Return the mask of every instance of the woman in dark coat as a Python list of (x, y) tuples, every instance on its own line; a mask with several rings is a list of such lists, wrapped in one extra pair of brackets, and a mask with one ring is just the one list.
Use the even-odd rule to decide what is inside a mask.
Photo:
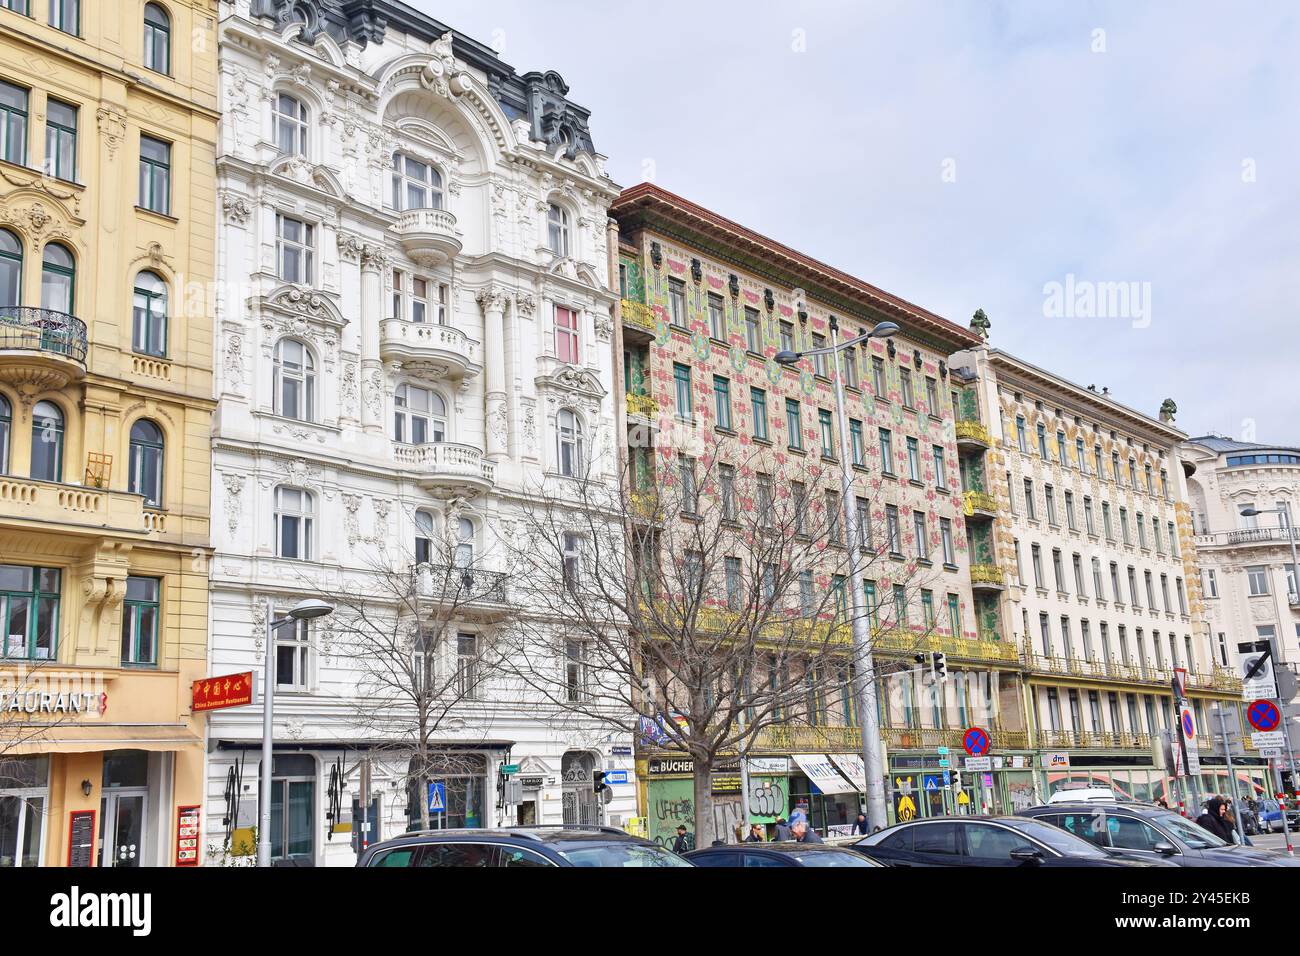
[(1206, 807), (1207, 811), (1197, 818), (1196, 822), (1204, 829), (1230, 844), (1233, 842), (1231, 831), (1226, 821), (1226, 804), (1222, 799), (1216, 796), (1207, 801)]

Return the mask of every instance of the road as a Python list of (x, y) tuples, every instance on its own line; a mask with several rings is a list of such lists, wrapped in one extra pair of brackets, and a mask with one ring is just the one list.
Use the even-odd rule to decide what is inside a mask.
[[(1280, 831), (1273, 834), (1263, 833), (1249, 837), (1254, 846), (1263, 848), (1280, 849), (1285, 849), (1286, 844), (1284, 836)], [(1294, 847), (1299, 842), (1298, 835), (1293, 833), (1292, 838)]]

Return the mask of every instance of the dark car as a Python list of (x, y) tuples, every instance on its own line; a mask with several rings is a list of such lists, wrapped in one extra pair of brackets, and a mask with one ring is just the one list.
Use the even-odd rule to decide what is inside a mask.
[(411, 832), (370, 846), (356, 863), (358, 867), (687, 867), (692, 865), (679, 856), (647, 840), (632, 836), (617, 828), (572, 826), (528, 826), (499, 829), (452, 829)]
[[(1147, 865), (1115, 854), (1045, 823), (1021, 817), (976, 816), (972, 817), (943, 817), (913, 821), (888, 828), (851, 845), (858, 851), (890, 867), (1105, 867)], [(1167, 865), (1161, 859), (1153, 865)]]
[(1151, 805), (1126, 803), (1108, 804), (1059, 804), (1035, 807), (1020, 811), (1023, 817), (1049, 823), (1096, 845), (1135, 860), (1164, 860), (1179, 866), (1298, 866), (1300, 862), (1280, 851), (1230, 844), (1174, 811)]
[(699, 849), (688, 853), (683, 856), (697, 867), (876, 867), (880, 864), (848, 848), (823, 844), (802, 844), (794, 842), (775, 843), (746, 843)]

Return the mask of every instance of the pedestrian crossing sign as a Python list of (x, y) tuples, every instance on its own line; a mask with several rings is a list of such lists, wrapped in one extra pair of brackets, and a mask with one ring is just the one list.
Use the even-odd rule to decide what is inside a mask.
[(428, 808), (430, 812), (446, 812), (445, 782), (431, 782), (428, 784), (429, 792)]

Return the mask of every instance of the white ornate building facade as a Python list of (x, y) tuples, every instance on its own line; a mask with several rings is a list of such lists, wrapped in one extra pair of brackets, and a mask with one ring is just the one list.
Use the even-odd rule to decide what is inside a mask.
[[(217, 410), (215, 428), (210, 674), (262, 670), (268, 625), (303, 597), (371, 588), (380, 569), (440, 561), (436, 541), (450, 540), (483, 595), (456, 615), (450, 661), (515, 612), (502, 541), (514, 532), (530, 488), (566, 476), (586, 457), (593, 480), (615, 482), (608, 205), (617, 193), (592, 145), (585, 110), (566, 99), (567, 86), (556, 72), (518, 74), (487, 48), (403, 4), (379, 0), (235, 0), (221, 3), (218, 275), (223, 281), (215, 333)], [(311, 864), (352, 863), (348, 834), (337, 831), (358, 792), (357, 762), (384, 744), (357, 723), (359, 676), (337, 648), (333, 618), (274, 631), (277, 674), (272, 844), (277, 860)], [(559, 720), (486, 675), (439, 730), (457, 769), (445, 779), (446, 826), (592, 821), (591, 770), (622, 766), (631, 742), (597, 726)], [(260, 698), (210, 718), (206, 844), (220, 849), (232, 831), (255, 825), (261, 720)], [(373, 772), (382, 839), (419, 818), (401, 780), (407, 768), (378, 760)], [(504, 804), (499, 766), (518, 763), (524, 801)], [(610, 823), (635, 813), (630, 789), (604, 809)]]
[[(1236, 666), (1239, 644), (1275, 638), (1282, 660), (1293, 665), (1300, 659), (1300, 601), (1289, 538), (1300, 539), (1293, 522), (1300, 513), (1300, 449), (1239, 441), (1211, 435), (1191, 439), (1183, 445), (1182, 458), (1192, 472), (1188, 479), (1200, 563), (1201, 587), (1216, 661)], [(1265, 513), (1249, 516), (1240, 514), (1247, 507)]]

